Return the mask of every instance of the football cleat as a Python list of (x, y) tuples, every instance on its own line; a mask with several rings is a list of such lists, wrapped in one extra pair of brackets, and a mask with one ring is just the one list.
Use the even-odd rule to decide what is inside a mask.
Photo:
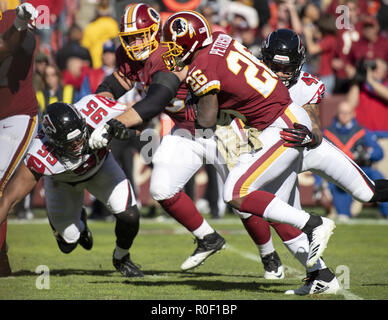
[(296, 295), (319, 294), (336, 294), (340, 288), (339, 283), (333, 272), (332, 272), (327, 268), (318, 270), (308, 273), (306, 278), (304, 279), (305, 283), (299, 288), (295, 290), (289, 290), (284, 293), (288, 295), (294, 294)]
[(81, 214), (81, 220), (84, 224), (85, 225), (85, 229), (84, 230), (80, 235), (78, 242), (85, 250), (91, 250), (93, 246), (93, 238), (92, 234), (87, 225), (87, 214), (85, 209), (83, 207)]
[(307, 261), (306, 263), (307, 267), (312, 267), (316, 263), (323, 253), (332, 234), (335, 227), (335, 223), (330, 219), (322, 217), (322, 224), (316, 227), (310, 232), (307, 234), (309, 241), (309, 251)]
[(0, 247), (0, 277), (7, 277), (12, 275), (12, 273), (9, 262), (7, 252), (8, 247), (7, 246), (5, 242), (2, 249)]
[(265, 271), (264, 275), (264, 279), (273, 280), (280, 279), (284, 279), (284, 269), (281, 262), (280, 258), (277, 253), (276, 251), (273, 252), (261, 258)]
[(113, 253), (113, 265), (116, 269), (118, 271), (124, 276), (127, 277), (142, 277), (144, 276), (141, 270), (131, 261), (129, 253), (120, 259), (116, 259)]
[(202, 239), (195, 239), (195, 242), (197, 242), (197, 247), (194, 252), (190, 257), (185, 260), (181, 266), (181, 270), (186, 271), (194, 268), (204, 263), (206, 259), (215, 253), (225, 248), (225, 239), (220, 235), (216, 232), (207, 235)]

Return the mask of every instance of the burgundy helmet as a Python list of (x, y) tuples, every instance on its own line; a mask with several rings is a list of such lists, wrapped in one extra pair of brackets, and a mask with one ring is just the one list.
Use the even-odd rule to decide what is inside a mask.
[[(147, 4), (141, 3), (136, 4), (131, 4), (127, 6), (121, 19), (119, 36), (123, 47), (131, 60), (137, 60), (141, 61), (147, 59), (151, 53), (158, 48), (160, 37), (160, 16), (158, 12)], [(141, 44), (133, 43), (136, 38), (143, 38), (143, 42)]]
[(176, 65), (183, 67), (183, 65), (188, 64), (194, 53), (201, 48), (208, 45), (212, 42), (212, 35), (210, 26), (204, 17), (200, 14), (194, 11), (185, 10), (171, 15), (163, 26), (163, 45), (169, 49), (162, 56), (165, 64), (170, 70), (174, 69)]

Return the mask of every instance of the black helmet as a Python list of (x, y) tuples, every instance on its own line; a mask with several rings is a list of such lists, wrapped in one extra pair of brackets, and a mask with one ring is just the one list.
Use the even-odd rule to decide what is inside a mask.
[(61, 102), (57, 102), (48, 105), (42, 115), (42, 128), (49, 141), (54, 147), (56, 153), (61, 156), (73, 159), (78, 158), (86, 152), (88, 147), (88, 131), (85, 118), (83, 118), (77, 109), (73, 105)]
[(261, 51), (262, 51), (263, 62), (275, 73), (280, 71), (284, 72), (291, 73), (291, 77), (282, 80), (284, 84), (288, 87), (296, 82), (302, 67), (305, 61), (305, 48), (299, 36), (294, 31), (287, 29), (279, 29), (269, 34), (269, 35), (263, 42)]

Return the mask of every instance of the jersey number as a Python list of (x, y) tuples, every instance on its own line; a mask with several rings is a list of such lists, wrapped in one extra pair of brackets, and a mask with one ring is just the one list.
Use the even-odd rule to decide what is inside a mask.
[(95, 101), (91, 100), (87, 103), (86, 108), (87, 109), (81, 109), (82, 113), (89, 117), (95, 124), (99, 124), (102, 119), (106, 116), (108, 115), (108, 113), (105, 109), (101, 107), (97, 108), (99, 106), (98, 105)]
[(244, 75), (247, 83), (254, 89), (266, 98), (270, 95), (275, 88), (278, 81), (276, 77), (271, 75), (271, 71), (249, 52), (246, 49), (243, 45), (235, 41), (234, 46), (238, 51), (231, 50), (227, 58), (227, 63), (229, 70), (233, 72), (236, 76), (240, 72), (242, 68), (241, 63), (247, 65)]
[(318, 79), (317, 79), (313, 76), (309, 74), (305, 73), (304, 73), (302, 78), (301, 79), (305, 82), (307, 86), (311, 86), (312, 84), (316, 84), (318, 83)]
[(51, 153), (47, 150), (46, 145), (43, 144), (41, 149), (39, 150), (38, 150), (37, 154), (41, 156), (42, 158), (46, 158), (47, 162), (51, 165), (54, 166), (56, 164), (57, 160)]

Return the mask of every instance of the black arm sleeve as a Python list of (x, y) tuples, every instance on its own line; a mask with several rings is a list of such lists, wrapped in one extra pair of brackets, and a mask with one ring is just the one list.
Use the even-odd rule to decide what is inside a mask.
[(109, 92), (114, 96), (114, 100), (119, 98), (127, 92), (113, 74), (109, 75), (109, 77), (108, 75), (98, 87), (95, 92), (97, 94), (103, 92)]
[(149, 88), (147, 94), (143, 99), (136, 103), (133, 107), (142, 119), (144, 122), (150, 120), (157, 115), (162, 112), (169, 103), (176, 95), (177, 92), (180, 85), (180, 82), (177, 76), (170, 72), (165, 72), (159, 71), (153, 75), (152, 79), (152, 83)]

